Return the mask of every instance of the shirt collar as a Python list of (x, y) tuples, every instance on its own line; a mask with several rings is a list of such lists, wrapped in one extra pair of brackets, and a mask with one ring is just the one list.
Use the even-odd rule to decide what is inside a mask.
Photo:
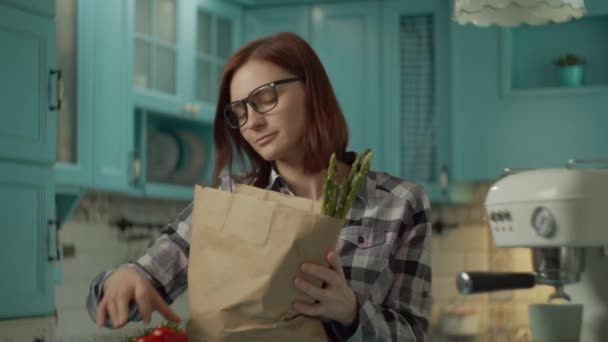
[[(287, 184), (281, 176), (277, 170), (276, 165), (273, 160), (271, 163), (271, 170), (267, 190), (275, 190), (287, 194), (294, 195), (289, 188)], [(367, 194), (375, 187), (374, 180), (374, 172), (370, 170), (367, 175), (363, 180), (361, 185), (356, 195), (360, 199), (367, 205)], [(351, 165), (356, 158), (357, 154), (353, 152), (345, 152), (344, 162)]]

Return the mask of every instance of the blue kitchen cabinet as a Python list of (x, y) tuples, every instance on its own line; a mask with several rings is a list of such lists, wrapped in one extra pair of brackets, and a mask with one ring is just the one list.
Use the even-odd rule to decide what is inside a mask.
[(186, 43), (184, 51), (187, 58), (184, 61), (183, 75), (185, 96), (191, 103), (191, 107), (187, 117), (200, 120), (211, 125), (215, 117), (217, 100), (219, 92), (219, 84), (222, 70), (227, 59), (239, 46), (241, 39), (243, 13), (241, 7), (214, 0), (198, 0), (193, 3), (193, 8), (189, 10), (184, 20), (188, 28), (185, 32)]
[(38, 15), (42, 16), (53, 17), (55, 14), (55, 1), (26, 0), (0, 0), (0, 5), (4, 5), (8, 7), (12, 7), (29, 13)]
[(449, 40), (449, 5), (443, 0), (424, 1), (386, 1), (383, 5), (383, 28), (382, 39), (383, 75), (382, 90), (383, 108), (381, 117), (383, 130), (384, 159), (387, 170), (392, 173), (421, 183), (432, 201), (437, 202), (454, 202), (465, 201), (470, 198), (469, 186), (451, 181), (452, 166), (451, 162), (450, 139), (451, 118)]
[[(79, 61), (84, 73), (79, 79), (79, 87), (84, 89), (81, 101), (92, 130), (91, 155), (91, 177), (90, 188), (139, 196), (186, 199), (192, 197), (192, 186), (148, 183), (146, 177), (146, 143), (149, 121), (139, 114), (152, 112), (167, 119), (162, 122), (168, 127), (193, 123), (196, 134), (204, 134), (206, 158), (212, 157), (211, 129), (214, 116), (219, 73), (227, 56), (237, 47), (241, 32), (240, 8), (217, 1), (200, 0), (168, 1), (155, 0), (143, 1), (110, 0), (99, 2), (82, 1), (79, 5), (79, 37), (83, 37), (83, 43), (79, 49)], [(206, 182), (213, 161), (208, 159), (204, 173)]]
[(55, 167), (55, 177), (58, 191), (68, 188), (76, 189), (90, 186), (92, 182), (92, 147), (93, 127), (92, 123), (93, 107), (95, 102), (94, 69), (95, 44), (94, 25), (95, 6), (86, 3), (86, 0), (78, 1), (58, 1), (56, 12), (56, 45), (57, 67), (62, 71), (63, 85), (63, 95), (62, 106), (57, 112), (57, 153)]
[(380, 21), (380, 2), (357, 2), (314, 5), (312, 9), (312, 44), (327, 72), (349, 127), (349, 150), (360, 152), (368, 147), (374, 152), (371, 168), (386, 169), (384, 143), (383, 110), (380, 97), (382, 93), (381, 78)]
[(239, 6), (216, 0), (139, 0), (128, 2), (128, 30), (130, 39), (129, 55), (134, 107), (157, 111), (180, 117), (192, 118), (211, 123), (214, 117), (219, 75), (225, 59), (235, 49), (240, 38), (241, 10)]
[(282, 32), (292, 32), (297, 34), (304, 39), (311, 43), (310, 36), (311, 38), (311, 6), (296, 5), (297, 6), (249, 8), (245, 10), (244, 18), (243, 33), (244, 42)]
[(127, 80), (133, 92), (133, 101), (135, 105), (141, 107), (154, 108), (166, 112), (179, 114), (183, 113), (185, 83), (181, 78), (180, 66), (184, 61), (185, 29), (181, 17), (187, 15), (188, 11), (192, 9), (189, 5), (193, 0), (180, 1), (172, 0), (130, 0), (126, 2), (127, 7), (126, 18), (128, 24), (123, 33), (127, 31), (128, 41), (128, 58), (132, 71)]
[(0, 45), (4, 52), (0, 54), (0, 95), (2, 99), (2, 125), (0, 125), (0, 158), (23, 162), (33, 162), (51, 165), (55, 160), (55, 130), (47, 130), (46, 127), (55, 127), (55, 116), (54, 107), (58, 105), (57, 86), (59, 82), (55, 66), (55, 34), (53, 18), (38, 16), (0, 3)]
[(83, 87), (91, 87), (91, 91), (82, 95), (87, 107), (85, 111), (90, 112), (92, 135), (92, 147), (90, 151), (92, 158), (92, 177), (90, 187), (101, 190), (119, 192), (138, 192), (131, 186), (132, 176), (137, 167), (137, 160), (134, 149), (133, 126), (133, 114), (131, 106), (130, 78), (128, 72), (129, 65), (126, 52), (130, 42), (125, 32), (128, 32), (127, 2), (120, 0), (108, 0), (104, 1), (79, 1), (80, 22), (85, 24), (79, 28), (81, 36), (88, 38), (87, 42), (93, 42), (79, 47), (79, 63), (89, 66), (83, 78)]
[[(504, 168), (522, 169), (529, 168), (563, 167), (569, 159), (608, 159), (607, 115), (608, 81), (604, 72), (608, 69), (608, 52), (602, 32), (608, 32), (608, 9), (604, 1), (588, 1), (589, 15), (583, 19), (557, 25), (525, 26), (509, 29), (493, 27), (487, 28), (451, 24), (450, 31), (452, 44), (450, 50), (452, 77), (452, 142), (453, 178), (464, 181), (492, 181), (503, 173)], [(589, 84), (576, 88), (562, 88), (546, 73), (557, 72), (550, 64), (557, 53), (581, 53), (591, 61), (590, 72), (597, 71), (597, 75), (590, 75)]]
[[(57, 253), (53, 163), (55, 158), (55, 112), (61, 92), (57, 92), (58, 74), (55, 70), (55, 26), (51, 11), (45, 12), (46, 4), (39, 6), (43, 10), (38, 10), (33, 2), (23, 2), (21, 7), (0, 2), (0, 43), (3, 47), (3, 52), (0, 56), (0, 70), (3, 75), (0, 85), (0, 103), (4, 104), (0, 127), (0, 260), (2, 260), (3, 280), (0, 285), (0, 320), (22, 317), (52, 315), (54, 311), (53, 274)], [(53, 6), (55, 1), (46, 1)]]
[[(55, 215), (54, 210), (54, 176), (51, 167), (37, 166), (0, 161), (0, 260), (2, 260), (3, 280), (0, 285), (0, 320), (26, 317), (50, 315), (54, 313), (53, 265), (57, 256)], [(5, 10), (0, 5), (0, 13)]]

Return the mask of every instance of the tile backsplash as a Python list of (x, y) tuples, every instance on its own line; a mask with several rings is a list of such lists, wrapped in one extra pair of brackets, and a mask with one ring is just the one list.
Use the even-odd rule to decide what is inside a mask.
[[(550, 288), (541, 286), (528, 290), (509, 291), (463, 296), (458, 293), (456, 287), (456, 275), (461, 271), (516, 271), (527, 272), (532, 270), (530, 252), (526, 249), (496, 249), (492, 240), (483, 205), (489, 184), (479, 184), (473, 201), (466, 205), (433, 205), (433, 223), (440, 219), (446, 227), (439, 233), (434, 233), (432, 242), (433, 300), (431, 323), (431, 341), (463, 341), (462, 337), (453, 340), (441, 331), (443, 313), (458, 310), (473, 313), (479, 324), (479, 332), (473, 340), (490, 342), (529, 341), (527, 305), (536, 302), (544, 302), (549, 294)], [(139, 257), (148, 245), (158, 234), (158, 229), (138, 228), (122, 231), (112, 224), (121, 218), (143, 223), (164, 224), (169, 222), (186, 206), (187, 202), (160, 200), (135, 199), (104, 193), (88, 193), (74, 214), (61, 229), (60, 238), (65, 245), (72, 245), (75, 249), (75, 256), (64, 260), (62, 284), (56, 288), (56, 295), (58, 323), (56, 333), (57, 341), (119, 341), (126, 336), (136, 334), (144, 328), (144, 323), (132, 323), (117, 331), (99, 328), (91, 321), (85, 308), (86, 296), (91, 281), (98, 273)], [(171, 305), (183, 319), (187, 314), (187, 292)], [(156, 313), (153, 324), (161, 323), (162, 318)]]

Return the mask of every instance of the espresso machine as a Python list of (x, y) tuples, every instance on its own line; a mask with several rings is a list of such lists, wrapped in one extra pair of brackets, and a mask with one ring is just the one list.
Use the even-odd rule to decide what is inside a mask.
[(608, 169), (596, 167), (600, 165), (608, 165), (608, 160), (571, 160), (562, 168), (534, 169), (517, 171), (509, 170), (491, 186), (486, 198), (485, 205), (494, 242), (497, 247), (531, 247), (533, 273), (461, 272), (457, 277), (457, 287), (461, 294), (528, 288), (535, 286), (552, 286), (554, 290), (547, 300), (583, 304), (583, 318), (580, 342), (608, 342)]

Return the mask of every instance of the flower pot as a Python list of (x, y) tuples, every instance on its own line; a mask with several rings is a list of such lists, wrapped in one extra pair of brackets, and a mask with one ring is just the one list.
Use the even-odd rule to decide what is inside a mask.
[(584, 70), (582, 65), (573, 65), (569, 66), (564, 66), (559, 68), (558, 71), (560, 85), (564, 87), (577, 87), (582, 85), (583, 81), (584, 74)]

